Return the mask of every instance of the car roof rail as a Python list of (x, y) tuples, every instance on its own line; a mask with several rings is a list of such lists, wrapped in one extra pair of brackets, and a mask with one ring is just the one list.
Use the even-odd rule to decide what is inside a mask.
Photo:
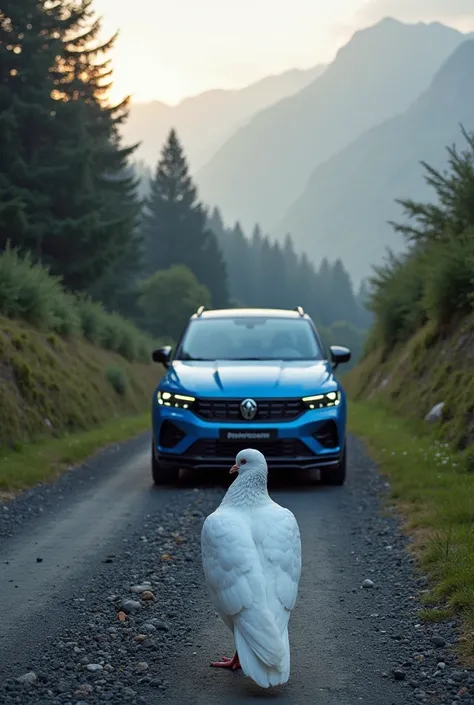
[(201, 316), (205, 309), (205, 306), (200, 306), (197, 310), (196, 314), (199, 318)]
[(300, 316), (304, 316), (305, 314), (303, 307), (299, 306), (298, 305), (295, 309), (299, 314)]

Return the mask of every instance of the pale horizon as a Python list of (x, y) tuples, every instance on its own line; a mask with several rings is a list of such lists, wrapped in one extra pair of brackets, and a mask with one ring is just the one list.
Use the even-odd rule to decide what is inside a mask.
[(172, 5), (161, 0), (135, 0), (133, 17), (129, 12), (130, 4), (124, 0), (95, 0), (94, 7), (103, 20), (103, 39), (120, 30), (117, 44), (111, 55), (114, 71), (114, 85), (110, 99), (117, 101), (130, 94), (134, 102), (160, 101), (172, 105), (208, 90), (223, 89), (240, 89), (271, 75), (277, 75), (292, 69), (305, 70), (333, 60), (337, 52), (358, 29), (371, 25), (388, 16), (407, 22), (438, 21), (466, 32), (474, 31), (474, 10), (471, 0), (448, 0), (430, 0), (328, 0), (324, 2), (309, 0), (246, 0), (224, 7), (225, 0), (174, 0)]

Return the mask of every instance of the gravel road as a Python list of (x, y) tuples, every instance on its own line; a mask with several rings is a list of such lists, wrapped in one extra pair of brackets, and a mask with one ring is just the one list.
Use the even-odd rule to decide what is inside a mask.
[(232, 652), (231, 636), (211, 608), (202, 579), (199, 544), (202, 521), (219, 503), (225, 488), (206, 484), (205, 478), (188, 478), (180, 489), (153, 489), (149, 472), (149, 436), (145, 436), (106, 451), (84, 465), (66, 473), (56, 483), (29, 491), (0, 509), (0, 705), (66, 705), (137, 704), (201, 705), (272, 702), (276, 705), (407, 705), (415, 703), (474, 705), (474, 674), (461, 668), (453, 651), (457, 624), (423, 625), (418, 618), (420, 592), (427, 587), (424, 577), (416, 574), (393, 513), (382, 512), (380, 496), (387, 488), (357, 439), (349, 439), (349, 481), (344, 488), (324, 488), (303, 478), (297, 484), (271, 486), (272, 497), (297, 515), (303, 539), (303, 571), (298, 603), (291, 620), (292, 676), (288, 685), (264, 692), (241, 674), (208, 668), (210, 660)]

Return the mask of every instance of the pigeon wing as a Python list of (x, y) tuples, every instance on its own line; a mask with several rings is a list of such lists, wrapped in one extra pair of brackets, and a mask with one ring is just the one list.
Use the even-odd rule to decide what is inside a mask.
[(238, 629), (256, 655), (268, 666), (277, 666), (284, 656), (284, 649), (277, 626), (267, 604), (265, 576), (262, 567), (259, 552), (255, 543), (249, 523), (232, 512), (217, 510), (204, 521), (201, 537), (201, 545), (204, 574), (217, 610), (228, 626)]
[(274, 503), (260, 511), (254, 530), (255, 543), (259, 550), (266, 584), (267, 602), (281, 635), (288, 624), (290, 613), (294, 606), (296, 601), (302, 565), (300, 530), (296, 519), (291, 511)]

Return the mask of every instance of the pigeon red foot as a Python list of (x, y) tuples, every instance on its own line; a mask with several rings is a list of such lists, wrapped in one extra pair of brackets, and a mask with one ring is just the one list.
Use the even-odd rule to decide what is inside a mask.
[(234, 658), (230, 658), (225, 656), (222, 657), (222, 661), (216, 661), (209, 664), (213, 667), (224, 668), (229, 668), (232, 670), (236, 670), (241, 668), (237, 652), (236, 651), (233, 657)]

